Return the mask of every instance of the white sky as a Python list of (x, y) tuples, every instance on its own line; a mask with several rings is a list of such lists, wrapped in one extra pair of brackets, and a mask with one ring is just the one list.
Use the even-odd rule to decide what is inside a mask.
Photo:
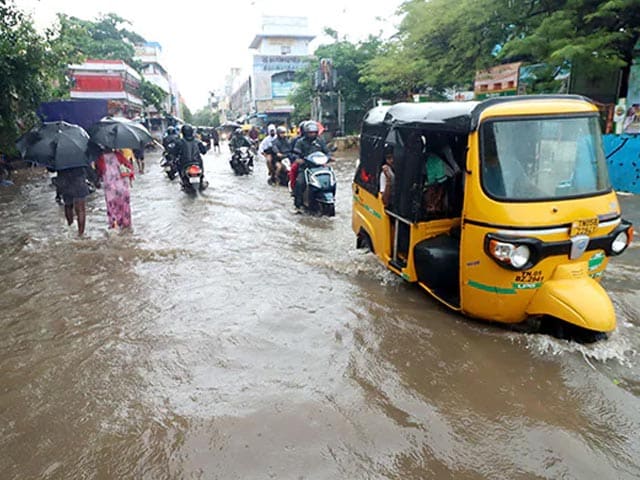
[(311, 44), (310, 54), (320, 43), (328, 43), (328, 39), (322, 35), (323, 27), (329, 26), (352, 41), (364, 39), (369, 34), (377, 35), (381, 30), (385, 38), (394, 33), (399, 20), (394, 13), (403, 0), (325, 0), (313, 1), (233, 0), (229, 1), (201, 0), (161, 1), (153, 0), (14, 0), (20, 8), (32, 14), (38, 27), (54, 25), (56, 12), (94, 21), (100, 13), (115, 13), (131, 22), (131, 29), (150, 41), (158, 41), (162, 46), (165, 66), (176, 83), (189, 108), (194, 112), (206, 104), (209, 91), (223, 88), (224, 78), (232, 67), (244, 68), (248, 76), (252, 55), (255, 51), (248, 48), (256, 33), (260, 31), (261, 15), (305, 16), (309, 18), (309, 31), (318, 36)]

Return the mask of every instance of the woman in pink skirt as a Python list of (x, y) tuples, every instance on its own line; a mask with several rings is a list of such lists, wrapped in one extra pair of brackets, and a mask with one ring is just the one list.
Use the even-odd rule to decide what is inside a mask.
[(109, 228), (127, 228), (131, 227), (131, 216), (129, 187), (133, 180), (134, 176), (132, 163), (119, 151), (105, 150), (96, 162), (96, 168), (103, 185), (107, 209)]

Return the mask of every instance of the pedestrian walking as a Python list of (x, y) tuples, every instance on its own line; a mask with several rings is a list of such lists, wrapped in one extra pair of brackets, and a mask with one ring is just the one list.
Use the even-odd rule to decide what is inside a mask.
[(125, 157), (121, 151), (115, 150), (105, 149), (96, 162), (96, 167), (99, 177), (102, 181), (106, 203), (109, 228), (118, 229), (131, 228), (131, 219), (130, 196), (129, 188), (133, 181), (134, 177), (133, 163)]
[(64, 204), (65, 219), (70, 227), (74, 222), (74, 215), (77, 222), (79, 237), (84, 234), (86, 222), (86, 197), (90, 194), (87, 183), (87, 167), (77, 167), (57, 171), (56, 188)]

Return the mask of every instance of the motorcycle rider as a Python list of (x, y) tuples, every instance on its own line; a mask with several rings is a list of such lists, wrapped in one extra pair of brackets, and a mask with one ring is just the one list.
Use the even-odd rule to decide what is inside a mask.
[(229, 142), (229, 148), (233, 154), (237, 148), (238, 149), (244, 146), (251, 148), (252, 144), (251, 142), (244, 134), (242, 128), (236, 128), (230, 141)]
[(268, 183), (271, 184), (275, 183), (275, 178), (274, 174), (275, 170), (272, 153), (272, 146), (273, 142), (276, 138), (276, 128), (274, 124), (270, 124), (267, 129), (268, 134), (262, 141), (259, 146), (258, 152), (265, 157), (269, 176)]
[(303, 196), (306, 188), (305, 171), (305, 159), (311, 154), (319, 151), (330, 157), (330, 151), (323, 139), (318, 137), (319, 128), (316, 122), (312, 121), (307, 121), (304, 126), (304, 137), (298, 140), (293, 148), (293, 152), (296, 157), (295, 166), (297, 165), (295, 174), (292, 172), (296, 179), (293, 186), (294, 196), (294, 204), (297, 211), (301, 209), (303, 205)]
[(199, 189), (202, 191), (209, 185), (204, 179), (204, 169), (202, 157), (207, 151), (206, 145), (194, 137), (194, 128), (188, 124), (182, 125), (181, 132), (183, 137), (176, 148), (178, 152), (177, 163), (178, 171), (183, 182), (183, 184), (188, 181), (184, 176), (184, 167), (188, 165), (195, 164), (201, 168), (202, 172)]
[[(245, 136), (242, 128), (236, 128), (232, 137), (229, 143), (229, 147), (232, 153), (232, 157), (230, 162), (234, 168), (234, 162), (237, 162), (238, 155), (237, 155), (236, 151), (242, 147), (246, 147), (250, 149), (252, 146), (251, 140)], [(253, 155), (250, 156), (249, 166), (253, 168)]]
[(280, 177), (283, 168), (285, 168), (281, 161), (291, 155), (292, 146), (287, 137), (287, 129), (283, 126), (278, 126), (276, 130), (277, 136), (272, 142), (271, 146), (272, 152), (272, 161), (275, 171), (273, 176), (271, 177), (274, 182), (277, 182)]

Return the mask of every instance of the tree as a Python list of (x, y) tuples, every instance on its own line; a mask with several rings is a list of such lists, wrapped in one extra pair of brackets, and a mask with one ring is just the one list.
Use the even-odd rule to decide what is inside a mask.
[(640, 2), (635, 0), (549, 0), (545, 1), (531, 1), (530, 14), (526, 19), (528, 23), (520, 27), (504, 46), (501, 57), (518, 56), (535, 61), (543, 61), (553, 66), (559, 66), (566, 62), (580, 64), (582, 73), (596, 78), (613, 69), (623, 68), (624, 73), (621, 91), (626, 91), (628, 74), (632, 61), (634, 48), (640, 39)]
[(164, 112), (164, 103), (168, 95), (163, 89), (151, 82), (150, 82), (143, 78), (140, 84), (139, 93), (145, 107), (153, 106), (158, 112)]
[(354, 43), (345, 40), (337, 41), (338, 33), (330, 29), (324, 31), (335, 40), (333, 43), (319, 46), (314, 53), (314, 58), (305, 70), (298, 73), (297, 78), (298, 85), (290, 99), (295, 108), (293, 119), (297, 121), (309, 118), (311, 101), (313, 94), (312, 78), (318, 68), (319, 61), (322, 57), (332, 59), (333, 67), (337, 73), (337, 89), (341, 92), (346, 108), (359, 110), (364, 109), (371, 105), (371, 100), (376, 92), (371, 89), (371, 85), (361, 81), (361, 70), (363, 66), (380, 52), (382, 42), (378, 38), (371, 36), (365, 41)]
[(220, 125), (220, 119), (219, 114), (212, 111), (210, 107), (206, 106), (193, 113), (192, 121), (195, 125), (204, 126), (216, 127)]
[(52, 48), (47, 37), (39, 35), (34, 28), (32, 20), (16, 7), (12, 0), (0, 0), (0, 70), (2, 74), (0, 78), (0, 145), (0, 152), (15, 155), (15, 141), (20, 132), (28, 128), (37, 121), (35, 112), (39, 104), (48, 98), (55, 87), (56, 73), (61, 62), (58, 51)]
[(381, 55), (374, 57), (363, 69), (363, 81), (377, 87), (380, 92), (395, 99), (405, 99), (412, 93), (429, 93), (437, 99), (447, 87), (470, 88), (476, 71), (497, 62), (493, 55), (495, 46), (504, 43), (511, 32), (512, 17), (515, 13), (508, 6), (514, 0), (460, 0), (454, 3), (447, 0), (408, 0), (400, 7), (404, 16), (397, 34), (384, 47)]
[(185, 103), (181, 101), (181, 108), (183, 119), (186, 123), (193, 124), (193, 114)]

